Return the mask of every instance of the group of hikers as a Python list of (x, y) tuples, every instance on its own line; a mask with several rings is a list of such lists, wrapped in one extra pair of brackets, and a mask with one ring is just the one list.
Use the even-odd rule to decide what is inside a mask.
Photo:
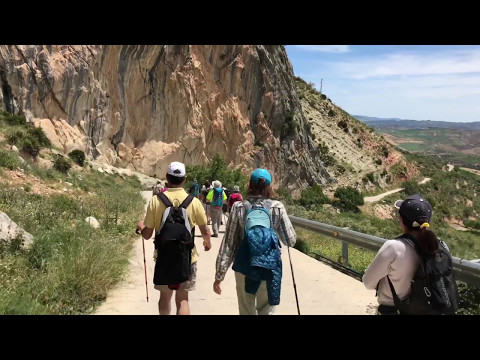
[[(175, 291), (176, 315), (190, 315), (188, 292), (195, 289), (198, 254), (194, 241), (194, 230), (197, 225), (202, 235), (204, 251), (209, 251), (211, 247), (211, 237), (218, 237), (224, 211), (228, 216), (225, 233), (217, 255), (213, 291), (220, 295), (222, 291), (222, 283), (231, 264), (235, 277), (239, 315), (273, 315), (280, 302), (282, 276), (281, 243), (292, 248), (296, 242), (296, 234), (283, 203), (275, 199), (270, 171), (258, 167), (253, 171), (246, 186), (246, 200), (241, 196), (239, 186), (235, 185), (229, 195), (220, 181), (205, 181), (201, 189), (196, 179), (187, 193), (184, 188), (187, 177), (184, 163), (172, 162), (168, 167), (165, 186), (156, 190), (147, 207), (145, 218), (138, 221), (137, 232), (145, 239), (150, 239), (154, 233), (155, 258), (154, 288), (160, 291), (159, 315), (169, 315), (171, 311), (171, 300)], [(452, 268), (452, 259), (446, 244), (438, 239), (429, 224), (433, 213), (431, 205), (421, 195), (415, 195), (394, 204), (398, 211), (398, 217), (403, 233), (400, 237), (385, 242), (365, 272), (362, 280), (366, 288), (376, 290), (378, 305), (377, 314), (385, 315), (410, 314), (453, 314), (458, 307), (458, 295)], [(211, 220), (211, 233), (208, 226)]]

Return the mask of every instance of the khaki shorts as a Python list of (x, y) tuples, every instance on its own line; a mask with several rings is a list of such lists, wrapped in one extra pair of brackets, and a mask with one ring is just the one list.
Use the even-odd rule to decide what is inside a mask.
[[(197, 262), (194, 262), (191, 266), (191, 277), (186, 281), (180, 284), (180, 286), (179, 290), (190, 291), (196, 290), (195, 289), (196, 282), (197, 268)], [(161, 291), (166, 291), (170, 290), (171, 292), (171, 289), (169, 289), (168, 285), (154, 285), (154, 289)]]

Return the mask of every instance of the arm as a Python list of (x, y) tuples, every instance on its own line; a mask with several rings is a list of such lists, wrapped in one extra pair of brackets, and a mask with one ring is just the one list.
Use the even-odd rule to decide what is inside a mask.
[(390, 265), (395, 259), (395, 254), (394, 250), (388, 240), (382, 246), (379, 250), (376, 256), (372, 262), (366, 270), (362, 278), (362, 281), (367, 289), (373, 290), (376, 289), (378, 284), (380, 280), (389, 274)]
[(203, 242), (204, 250), (207, 251), (211, 249), (211, 242), (210, 238), (211, 234), (210, 235), (209, 229), (207, 225), (199, 225), (199, 228), (201, 232), (203, 238)]
[(137, 231), (139, 231), (143, 237), (143, 238), (147, 240), (151, 238), (154, 232), (155, 223), (154, 221), (155, 207), (154, 202), (152, 197), (147, 207), (147, 211), (145, 216), (143, 220), (139, 220), (137, 224)]
[(194, 198), (192, 203), (193, 209), (193, 215), (196, 223), (199, 228), (203, 238), (203, 242), (204, 250), (207, 251), (211, 249), (210, 233), (207, 224), (207, 218), (202, 204), (199, 199)]
[(279, 222), (278, 223), (278, 229), (276, 229), (283, 244), (284, 244), (290, 247), (294, 246), (296, 242), (296, 233), (293, 227), (283, 204), (279, 202), (279, 206), (274, 208), (274, 211), (278, 211)]

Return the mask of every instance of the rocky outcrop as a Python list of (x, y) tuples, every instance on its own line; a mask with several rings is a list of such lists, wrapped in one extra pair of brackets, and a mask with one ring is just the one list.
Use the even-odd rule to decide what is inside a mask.
[(170, 161), (179, 160), (189, 164), (205, 164), (217, 153), (222, 154), (230, 165), (248, 171), (261, 165), (272, 171), (276, 184), (298, 189), (310, 184), (325, 184), (334, 180), (325, 169), (305, 128), (306, 124), (298, 97), (292, 68), (283, 45), (145, 45), (69, 46), (35, 45), (31, 46), (3, 45), (0, 49), (0, 104), (6, 111), (25, 114), (28, 119), (48, 130), (55, 145), (67, 153), (74, 149), (84, 150), (92, 159), (142, 172), (148, 175), (163, 177)]
[(15, 239), (22, 239), (22, 247), (29, 248), (33, 243), (33, 236), (20, 227), (13, 221), (9, 217), (8, 215), (0, 211), (0, 241), (6, 242), (10, 242)]

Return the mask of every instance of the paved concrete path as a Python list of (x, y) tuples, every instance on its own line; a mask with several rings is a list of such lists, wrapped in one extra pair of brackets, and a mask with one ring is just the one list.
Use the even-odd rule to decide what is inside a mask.
[[(330, 267), (294, 249), (290, 249), (301, 315), (342, 315), (346, 314), (355, 315), (374, 314), (376, 303), (375, 292), (367, 290), (361, 282)], [(146, 296), (142, 241), (140, 236), (134, 246), (129, 268), (127, 279), (110, 292), (104, 304), (98, 308), (95, 315), (158, 315), (158, 306), (159, 292), (153, 289), (153, 240), (145, 240), (145, 249), (147, 266), (149, 301), (146, 301)], [(198, 267), (196, 290), (190, 293), (190, 307), (192, 315), (238, 315), (238, 310), (233, 270), (229, 269), (222, 285), (222, 294), (218, 295), (213, 292), (213, 286), (216, 259), (225, 229), (222, 225), (219, 238), (212, 238), (212, 249), (206, 253), (203, 249), (201, 236), (197, 235), (196, 242), (200, 255)], [(287, 248), (282, 246), (283, 274), (281, 297), (281, 302), (277, 309), (277, 315), (297, 315), (297, 308)], [(151, 196), (151, 191), (142, 193), (147, 202)], [(175, 314), (175, 306), (172, 301), (172, 314)], [(196, 234), (201, 234), (197, 228)]]

